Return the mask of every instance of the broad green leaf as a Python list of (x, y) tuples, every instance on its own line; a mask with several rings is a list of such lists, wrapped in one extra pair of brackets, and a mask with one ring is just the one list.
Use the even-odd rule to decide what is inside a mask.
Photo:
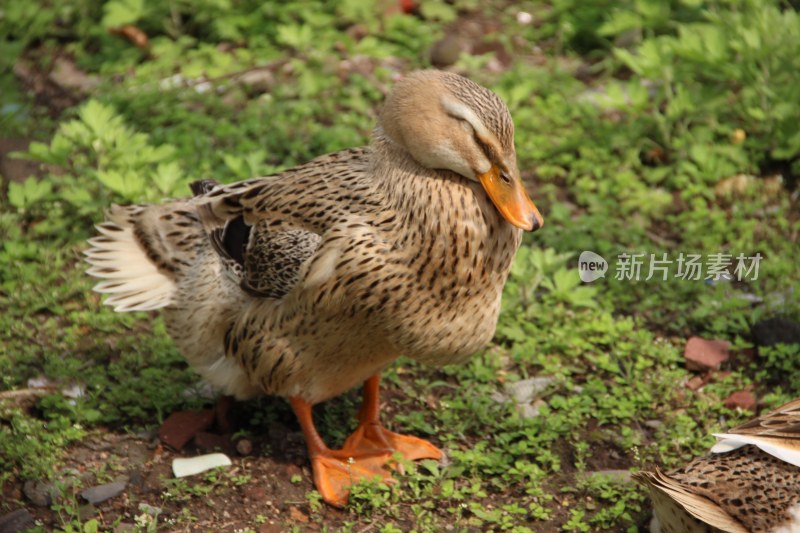
[(99, 524), (97, 520), (93, 518), (88, 520), (83, 524), (82, 529), (83, 533), (97, 533), (99, 529)]
[(301, 50), (311, 46), (314, 38), (312, 29), (309, 25), (288, 24), (278, 26), (277, 33), (277, 38), (278, 42), (296, 49)]
[(176, 162), (169, 163), (160, 163), (157, 168), (152, 177), (153, 181), (164, 196), (165, 195), (174, 195), (176, 192), (177, 185), (183, 177), (183, 174), (178, 163)]
[(118, 194), (129, 201), (140, 201), (145, 191), (146, 183), (141, 174), (134, 171), (121, 172), (116, 170), (101, 170), (97, 172), (97, 179), (110, 190)]
[(60, 189), (59, 194), (60, 198), (76, 207), (91, 205), (94, 199), (91, 193), (85, 187), (68, 187)]
[(642, 67), (639, 58), (629, 51), (625, 49), (621, 48), (614, 48), (613, 51), (614, 56), (619, 60), (626, 66), (633, 71), (638, 74), (642, 74)]
[(15, 207), (19, 209), (25, 209), (38, 202), (43, 200), (52, 193), (52, 186), (51, 182), (44, 179), (40, 180), (33, 177), (29, 177), (22, 183), (13, 182), (9, 183), (8, 198), (10, 203)]
[(81, 120), (97, 138), (102, 138), (113, 128), (119, 128), (121, 124), (119, 117), (115, 113), (114, 109), (93, 99), (87, 102), (81, 109), (79, 115)]
[(640, 28), (642, 24), (642, 17), (637, 13), (625, 10), (618, 10), (613, 13), (610, 19), (606, 21), (598, 28), (597, 33), (602, 36), (611, 37), (632, 29)]
[(8, 199), (11, 205), (19, 209), (23, 209), (27, 206), (24, 185), (16, 182), (10, 182), (8, 188)]
[(135, 23), (144, 15), (144, 0), (111, 0), (103, 6), (104, 14), (102, 21), (102, 25), (106, 28), (113, 28)]
[(422, 14), (426, 19), (435, 20), (446, 23), (451, 22), (457, 18), (457, 12), (454, 7), (440, 0), (429, 0), (420, 4), (420, 7)]

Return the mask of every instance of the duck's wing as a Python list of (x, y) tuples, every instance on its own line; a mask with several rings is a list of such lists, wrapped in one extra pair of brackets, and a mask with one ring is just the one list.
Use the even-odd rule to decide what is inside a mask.
[(327, 230), (334, 226), (381, 215), (383, 204), (377, 199), (368, 172), (368, 148), (356, 148), (324, 156), (276, 175), (225, 185), (208, 180), (196, 182), (192, 185), (201, 219), (215, 250), (239, 274), (241, 288), (252, 295), (280, 298), (287, 294), (299, 281), (302, 265), (317, 252)]
[[(318, 234), (304, 230), (276, 227), (270, 227), (269, 223), (261, 221), (252, 226), (245, 223), (242, 216), (237, 216), (218, 226), (208, 229), (208, 238), (213, 248), (236, 278), (241, 288), (250, 295), (273, 298), (282, 298), (296, 285), (302, 264), (315, 253), (321, 240)], [(198, 198), (222, 186), (214, 180), (202, 180), (191, 183), (192, 190)]]
[(729, 430), (728, 433), (792, 438), (793, 439), (800, 439), (800, 397), (787, 403), (770, 412), (760, 416), (750, 421)]
[(714, 453), (725, 453), (738, 448), (747, 444), (755, 445), (765, 452), (791, 464), (800, 467), (800, 399), (795, 399), (772, 411), (734, 428), (725, 433), (715, 435), (720, 441), (710, 450)]
[(261, 221), (267, 222), (271, 227), (288, 227), (305, 230), (321, 235), (333, 225), (343, 223), (353, 216), (378, 213), (383, 206), (377, 197), (373, 181), (369, 179), (369, 147), (360, 147), (322, 156), (302, 165), (271, 176), (214, 187), (195, 200), (199, 206), (202, 219), (209, 229), (222, 226), (240, 216), (244, 224), (251, 227)]

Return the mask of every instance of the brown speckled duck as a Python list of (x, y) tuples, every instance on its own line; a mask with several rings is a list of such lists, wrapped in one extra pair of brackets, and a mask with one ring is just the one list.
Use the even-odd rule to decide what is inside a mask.
[(656, 520), (653, 532), (671, 533), (725, 532), (730, 533), (766, 532), (777, 533), (800, 533), (800, 399), (796, 399), (771, 412), (716, 436), (720, 440), (707, 456), (697, 458), (682, 468), (666, 473), (659, 470), (635, 474), (636, 478), (650, 489)]
[[(441, 450), (421, 439), (389, 432), (379, 422), (379, 372), (402, 354), (436, 366), (462, 361), (485, 345), (494, 334), (503, 287), (524, 230), (536, 230), (543, 220), (522, 186), (516, 162), (513, 122), (506, 106), (494, 93), (456, 74), (421, 70), (401, 79), (386, 100), (371, 145), (326, 155), (275, 175), (224, 186), (208, 181), (193, 183), (194, 197), (158, 205), (113, 206), (86, 253), (91, 275), (106, 279), (95, 287), (117, 311), (162, 309), (169, 332), (190, 364), (209, 382), (241, 400), (265, 393), (288, 397), (304, 432), (318, 490), (328, 503), (344, 506), (352, 482), (376, 476), (389, 480), (387, 465), (395, 451), (408, 460), (442, 457)], [(340, 450), (328, 449), (314, 427), (310, 407), (364, 382), (360, 425)]]

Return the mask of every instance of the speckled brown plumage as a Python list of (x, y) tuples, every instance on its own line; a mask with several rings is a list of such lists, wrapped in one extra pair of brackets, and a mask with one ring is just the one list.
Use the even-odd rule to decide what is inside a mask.
[[(286, 396), (297, 416), (307, 444), (317, 489), (329, 505), (344, 506), (352, 483), (377, 477), (386, 479), (397, 455), (408, 461), (442, 458), (442, 451), (425, 440), (388, 431), (380, 422), (379, 372), (401, 354), (435, 365), (460, 361), (482, 347), (494, 333), (502, 289), (521, 238), (521, 229), (534, 230), (542, 225), (542, 217), (524, 190), (517, 167), (510, 113), (498, 96), (458, 75), (422, 70), (400, 80), (386, 100), (371, 145), (327, 155), (275, 175), (226, 186), (204, 179), (193, 184), (194, 197), (155, 206), (112, 207), (86, 255), (91, 274), (104, 279), (95, 290), (111, 294), (105, 301), (120, 311), (162, 309), (168, 331), (191, 365), (216, 387), (241, 398), (267, 393)], [(358, 426), (339, 450), (330, 450), (315, 428), (311, 406), (363, 382), (364, 388)]]
[[(651, 488), (656, 515), (663, 533), (691, 533), (697, 531), (754, 532), (785, 532), (800, 531), (800, 424), (800, 400), (795, 400), (770, 413), (735, 428), (720, 437), (724, 439), (718, 446), (724, 451), (695, 459), (683, 467), (665, 474), (659, 470), (639, 473), (637, 478)], [(747, 440), (754, 437), (753, 444), (736, 441), (743, 437)]]
[[(326, 155), (276, 175), (218, 187), (212, 182), (197, 182), (196, 197), (157, 206), (113, 207), (100, 231), (126, 235), (122, 241), (113, 241), (113, 235), (95, 238), (88, 254), (94, 276), (127, 280), (119, 286), (97, 285), (101, 292), (117, 291), (107, 302), (123, 310), (163, 307), (168, 330), (187, 360), (210, 382), (241, 398), (263, 393), (300, 397), (313, 404), (345, 391), (377, 373), (401, 354), (432, 364), (460, 362), (488, 342), (494, 333), (502, 289), (521, 238), (521, 231), (504, 220), (476, 176), (494, 167), (505, 182), (518, 182), (511, 116), (502, 101), (492, 92), (454, 74), (425, 71), (410, 76), (389, 96), (371, 145)], [(137, 272), (161, 281), (158, 305), (147, 305), (148, 287), (139, 288)], [(121, 248), (129, 259), (143, 251), (148, 263), (124, 264), (112, 254)], [(537, 211), (533, 228), (542, 223)]]
[[(279, 309), (273, 301), (253, 301), (249, 317), (236, 323), (228, 336), (227, 351), (260, 378), (260, 384), (266, 392), (290, 395), (304, 391), (318, 402), (360, 382), (401, 354), (438, 364), (457, 361), (475, 352), (492, 337), (501, 290), (520, 239), (520, 232), (503, 221), (486, 199), (477, 195), (465, 178), (439, 171), (415, 172), (400, 189), (386, 183), (379, 189), (365, 187), (364, 178), (375, 173), (356, 173), (351, 170), (372, 160), (397, 162), (396, 147), (378, 138), (369, 152), (359, 152), (360, 158), (345, 154), (332, 161), (325, 158), (325, 183), (316, 182), (318, 165), (293, 169), (294, 179), (287, 194), (278, 196), (260, 191), (266, 184), (223, 189), (227, 195), (220, 205), (229, 210), (233, 201), (239, 202), (237, 214), (262, 226), (254, 212), (278, 213), (276, 228), (295, 223), (293, 208), (301, 210), (313, 234), (324, 234), (314, 256), (306, 263), (302, 284), (284, 298)], [(294, 389), (285, 389), (294, 376), (304, 376)], [(379, 169), (394, 179), (397, 168)], [(311, 187), (314, 199), (300, 201)], [(353, 368), (352, 359), (361, 361), (362, 368)]]

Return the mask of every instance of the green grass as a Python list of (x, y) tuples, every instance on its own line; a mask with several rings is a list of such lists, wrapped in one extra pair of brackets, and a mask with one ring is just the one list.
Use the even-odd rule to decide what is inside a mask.
[[(0, 392), (25, 388), (28, 379), (43, 375), (62, 386), (81, 384), (86, 393), (74, 402), (55, 391), (28, 408), (0, 400), (0, 485), (52, 475), (66, 447), (101, 427), (117, 432), (157, 424), (173, 410), (199, 405), (181, 392), (196, 383), (156, 317), (143, 314), (116, 314), (100, 304), (78, 258), (108, 203), (152, 201), (188, 192), (187, 182), (204, 176), (234, 182), (367, 141), (381, 100), (396, 73), (427, 66), (427, 50), (458, 17), (500, 23), (505, 30), (484, 37), (511, 52), (511, 63), (498, 72), (487, 67), (490, 56), (462, 56), (456, 68), (502, 95), (514, 114), (520, 167), (547, 222), (543, 230), (525, 239), (507, 287), (494, 344), (462, 366), (428, 370), (403, 359), (385, 377), (394, 399), (389, 426), (433, 438), (448, 450), (449, 463), (412, 465), (394, 489), (366, 484), (355, 489), (351, 505), (334, 529), (351, 530), (372, 522), (379, 531), (437, 531), (446, 525), (500, 531), (556, 531), (633, 530), (646, 523), (648, 501), (638, 486), (593, 474), (600, 469), (635, 469), (654, 462), (671, 468), (708, 448), (712, 432), (752, 415), (726, 409), (721, 401), (732, 392), (751, 387), (766, 408), (800, 395), (799, 346), (777, 346), (752, 359), (750, 327), (763, 317), (799, 317), (800, 260), (797, 176), (800, 172), (800, 84), (800, 15), (784, 2), (656, 1), (583, 2), (560, 0), (514, 7), (504, 2), (425, 2), (421, 16), (390, 16), (352, 1), (271, 3), (218, 1), (157, 3), (132, 0), (16, 3), (0, 15), (4, 52), (0, 61), (0, 127), (9, 135), (35, 140), (24, 157), (42, 163), (42, 176), (11, 182), (0, 200)], [(615, 279), (618, 255), (638, 252), (677, 259), (681, 253), (762, 255), (758, 279), (713, 284), (674, 278), (636, 281)], [(44, 94), (35, 100), (10, 73), (18, 61), (47, 74), (56, 57), (67, 58), (101, 81), (78, 105), (54, 109)], [(728, 374), (695, 392), (687, 388), (681, 349), (689, 335), (728, 339), (735, 347)], [(539, 401), (540, 416), (525, 419), (513, 403), (496, 400), (507, 384), (538, 375), (553, 378)], [(324, 433), (333, 440), (343, 438), (354, 401), (351, 394), (320, 413)], [(611, 263), (605, 278), (585, 285), (577, 278), (577, 256), (586, 249), (599, 253)], [(236, 484), (207, 479), (196, 486), (172, 485), (170, 495), (189, 498)], [(133, 23), (150, 37), (147, 51), (106, 30)], [(288, 413), (256, 402), (251, 433)], [(328, 524), (317, 493), (309, 491), (305, 505), (312, 521)], [(61, 529), (80, 528), (79, 520), (64, 512)], [(534, 15), (534, 25), (516, 22), (520, 9)]]

